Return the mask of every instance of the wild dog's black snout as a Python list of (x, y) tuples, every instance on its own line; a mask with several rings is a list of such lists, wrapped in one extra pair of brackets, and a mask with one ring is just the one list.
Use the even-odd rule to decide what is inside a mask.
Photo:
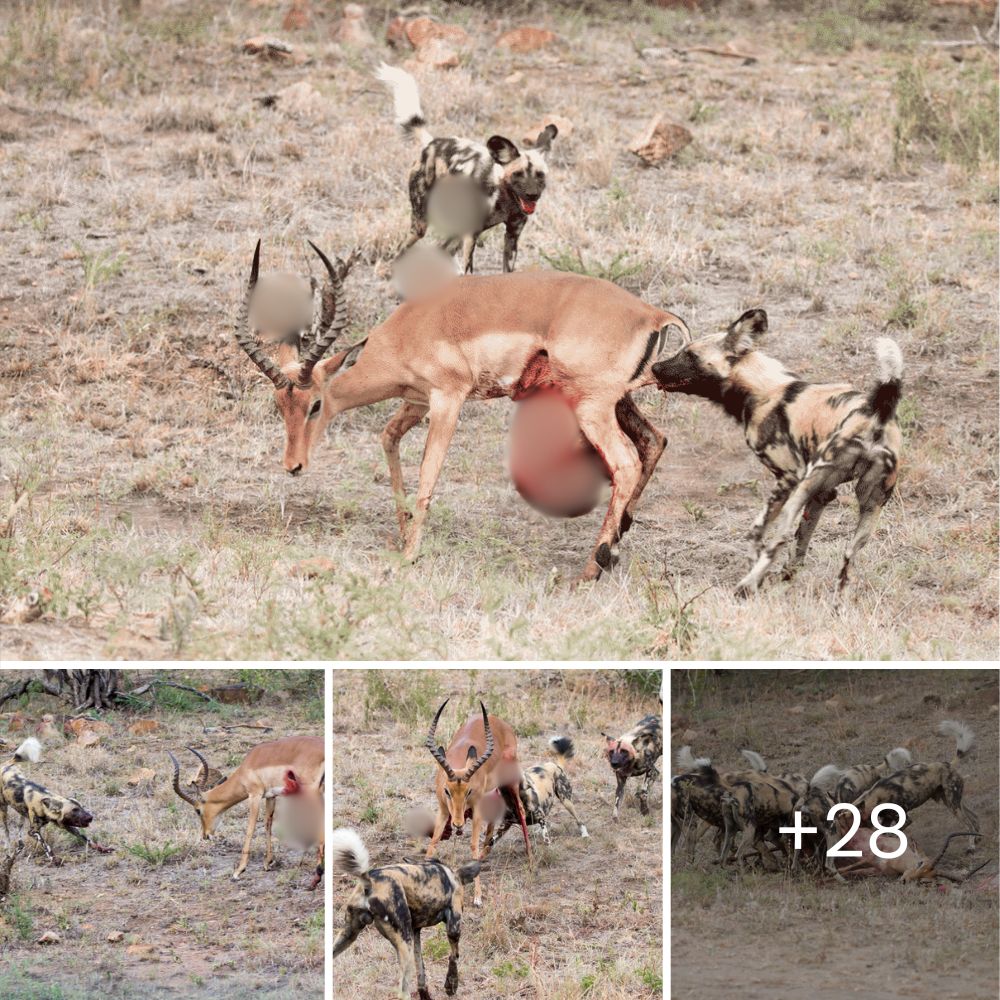
[(707, 378), (707, 374), (698, 363), (697, 360), (689, 350), (684, 349), (672, 357), (657, 362), (651, 367), (651, 371), (661, 389), (676, 391), (690, 391), (697, 394), (697, 387)]

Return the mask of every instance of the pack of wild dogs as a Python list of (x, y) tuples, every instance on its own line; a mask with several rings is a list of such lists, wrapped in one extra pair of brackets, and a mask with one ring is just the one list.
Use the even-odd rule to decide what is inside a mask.
[[(200, 822), (202, 839), (211, 840), (221, 815), (245, 800), (249, 807), (247, 826), (240, 857), (232, 876), (238, 880), (247, 867), (257, 821), (263, 807), (266, 838), (265, 870), (274, 866), (273, 826), (279, 802), (278, 820), (284, 842), (301, 851), (318, 850), (315, 872), (309, 888), (314, 889), (322, 879), (324, 852), (323, 798), (325, 790), (324, 740), (320, 737), (295, 736), (261, 743), (252, 749), (228, 777), (212, 766), (198, 749), (186, 747), (198, 762), (196, 771), (181, 782), (180, 763), (172, 752), (166, 752), (172, 766), (172, 788), (178, 797), (193, 808)], [(41, 769), (42, 745), (36, 737), (28, 737), (11, 753), (0, 768), (0, 811), (8, 844), (12, 844), (8, 815), (11, 810), (21, 822), (21, 831), (13, 845), (12, 858), (25, 850), (24, 828), (35, 852), (42, 850), (49, 862), (60, 863), (42, 832), (49, 824), (69, 834), (86, 848), (109, 854), (112, 850), (82, 833), (96, 818), (78, 799), (65, 796), (42, 784), (34, 775)], [(30, 765), (32, 776), (23, 773)]]
[[(291, 274), (260, 274), (259, 240), (237, 322), (237, 343), (271, 383), (286, 432), (283, 466), (293, 476), (305, 471), (329, 421), (346, 411), (392, 398), (401, 402), (382, 432), (404, 557), (417, 558), (427, 511), (465, 401), (507, 398), (526, 405), (543, 396), (558, 398), (572, 415), (564, 440), (550, 442), (551, 468), (514, 484), (528, 501), (553, 513), (542, 497), (572, 480), (582, 461), (597, 461), (612, 485), (607, 512), (580, 579), (594, 580), (617, 563), (619, 542), (632, 525), (638, 503), (667, 445), (666, 435), (638, 410), (632, 395), (647, 386), (710, 399), (741, 425), (748, 445), (777, 481), (749, 534), (754, 562), (735, 590), (749, 596), (778, 565), (788, 579), (802, 563), (819, 520), (841, 485), (853, 483), (859, 506), (858, 523), (842, 557), (836, 591), (839, 600), (852, 560), (869, 539), (896, 485), (901, 438), (896, 416), (903, 366), (899, 347), (888, 337), (874, 341), (876, 373), (863, 391), (843, 382), (808, 383), (759, 348), (769, 324), (764, 309), (748, 309), (721, 332), (696, 338), (677, 314), (644, 302), (611, 282), (579, 274), (539, 269), (513, 273), (519, 240), (549, 182), (546, 158), (559, 131), (549, 124), (526, 149), (497, 134), (482, 142), (456, 137), (435, 138), (426, 126), (416, 82), (409, 72), (383, 65), (377, 76), (393, 90), (397, 124), (419, 145), (419, 158), (408, 179), (412, 223), (403, 254), (426, 235), (436, 202), (463, 208), (441, 212), (445, 250), (462, 249), (462, 275), (410, 296), (360, 341), (338, 344), (348, 325), (343, 282), (357, 255), (335, 263), (311, 242), (325, 273), (323, 284)], [(407, 500), (399, 454), (401, 438), (428, 417), (428, 428), (415, 501)], [(505, 229), (502, 275), (479, 276), (471, 273), (479, 235), (502, 223)], [(266, 288), (292, 307), (269, 315), (258, 294)], [(566, 500), (565, 517), (592, 509), (588, 506)]]
[[(482, 704), (456, 732), (446, 748), (436, 741), (436, 732), (447, 701), (436, 712), (424, 744), (435, 762), (436, 815), (429, 827), (411, 831), (431, 838), (423, 859), (373, 867), (366, 845), (354, 830), (340, 827), (330, 837), (333, 873), (351, 876), (358, 882), (346, 901), (342, 927), (333, 944), (334, 958), (348, 949), (367, 926), (371, 925), (396, 948), (399, 965), (399, 996), (430, 1000), (421, 947), (422, 930), (444, 923), (450, 949), (445, 991), (450, 997), (457, 993), (459, 949), (466, 884), (473, 886), (473, 906), (483, 906), (482, 874), (495, 844), (516, 824), (523, 837), (527, 865), (534, 865), (528, 827), (537, 826), (545, 844), (550, 844), (549, 817), (557, 801), (570, 815), (581, 839), (590, 836), (574, 802), (568, 764), (576, 751), (571, 739), (562, 735), (551, 739), (552, 759), (522, 768), (514, 729)], [(662, 724), (660, 715), (648, 715), (616, 739), (603, 733), (605, 755), (616, 781), (612, 819), (617, 822), (629, 778), (640, 780), (637, 796), (640, 813), (649, 814), (649, 794), (662, 753)], [(441, 842), (463, 834), (469, 821), (471, 861), (453, 869), (434, 857)]]
[[(689, 745), (679, 748), (671, 784), (672, 852), (686, 839), (691, 849), (707, 831), (714, 831), (718, 863), (758, 864), (770, 872), (780, 869), (774, 853), (782, 854), (792, 870), (804, 868), (843, 882), (848, 877), (883, 876), (908, 882), (939, 877), (962, 882), (975, 872), (956, 873), (939, 866), (952, 838), (968, 837), (967, 852), (972, 853), (981, 830), (977, 815), (963, 802), (964, 782), (958, 766), (973, 746), (974, 734), (966, 724), (950, 720), (939, 723), (938, 732), (956, 741), (951, 761), (914, 762), (910, 750), (902, 746), (889, 750), (881, 761), (856, 763), (845, 767), (826, 763), (810, 776), (797, 773), (772, 773), (762, 756), (751, 750), (740, 751), (749, 766), (723, 771), (706, 758), (695, 758)], [(873, 852), (873, 839), (884, 854), (895, 854), (903, 844), (898, 834), (883, 829), (905, 829), (912, 821), (912, 812), (932, 800), (947, 807), (958, 820), (959, 829), (948, 836), (935, 859), (931, 859), (908, 834), (906, 849), (895, 858), (884, 858)], [(794, 850), (792, 834), (779, 832), (799, 825), (815, 829), (802, 835), (800, 850)], [(893, 809), (879, 819), (880, 807), (890, 802), (904, 811), (905, 821), (899, 819)], [(850, 803), (858, 811), (856, 820), (849, 809), (834, 810), (841, 803)], [(840, 857), (839, 851), (860, 852), (860, 857)]]

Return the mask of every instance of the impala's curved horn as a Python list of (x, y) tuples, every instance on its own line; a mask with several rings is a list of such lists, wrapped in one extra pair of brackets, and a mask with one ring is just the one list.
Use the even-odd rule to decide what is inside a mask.
[(947, 850), (951, 840), (957, 837), (970, 836), (976, 836), (975, 832), (956, 832), (948, 835), (940, 851), (935, 859), (930, 863), (930, 867), (934, 869), (942, 859)]
[(446, 699), (439, 708), (430, 727), (425, 743), (425, 745), (431, 754), (447, 775), (451, 781), (455, 781), (459, 780), (455, 773), (448, 762), (443, 750), (441, 746), (435, 746), (434, 739), (435, 732), (440, 718), (447, 704), (450, 699)]
[(301, 360), (297, 382), (300, 389), (310, 388), (312, 371), (323, 355), (345, 330), (347, 319), (346, 304), (343, 292), (343, 280), (360, 254), (358, 250), (353, 251), (346, 262), (337, 259), (337, 266), (311, 241), (306, 241), (319, 257), (327, 272), (327, 279), (321, 295), (322, 306), (318, 316), (315, 310), (309, 349)]
[(253, 258), (250, 278), (239, 310), (235, 327), (235, 336), (238, 344), (258, 368), (279, 390), (286, 388), (291, 384), (288, 378), (281, 370), (279, 366), (266, 355), (260, 341), (249, 328), (249, 310), (251, 298), (259, 277), (259, 263), (261, 240), (258, 239)]
[(482, 702), (480, 702), (486, 737), (486, 745), (484, 753), (472, 763), (468, 770), (464, 774), (462, 780), (469, 780), (475, 773), (493, 754), (495, 747), (493, 735), (489, 723), (487, 711)]
[(178, 761), (171, 751), (167, 751), (173, 766), (173, 788), (178, 796), (196, 809), (201, 805), (198, 801), (187, 794), (181, 789), (179, 781), (180, 766)]
[(206, 789), (210, 767), (205, 757), (200, 752), (189, 746), (185, 748), (194, 755), (199, 761), (201, 765), (198, 774), (195, 779), (196, 786), (201, 790)]

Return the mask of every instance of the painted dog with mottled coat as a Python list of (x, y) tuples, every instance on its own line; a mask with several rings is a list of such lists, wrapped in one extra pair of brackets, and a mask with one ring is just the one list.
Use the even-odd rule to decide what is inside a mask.
[(803, 560), (820, 517), (841, 484), (855, 482), (860, 518), (843, 557), (837, 588), (838, 599), (847, 583), (850, 561), (869, 540), (882, 510), (895, 488), (902, 437), (895, 415), (901, 392), (903, 361), (897, 343), (886, 337), (874, 342), (879, 369), (875, 382), (865, 394), (846, 384), (813, 384), (805, 381), (756, 348), (756, 342), (768, 329), (767, 312), (758, 308), (743, 313), (725, 332), (697, 339), (672, 357), (654, 364), (651, 370), (662, 390), (700, 396), (716, 403), (743, 426), (747, 444), (777, 479), (777, 485), (749, 534), (755, 550), (755, 563), (735, 591), (741, 597), (754, 593), (782, 550), (794, 540), (797, 544), (784, 572), (789, 578)]
[(420, 144), (420, 160), (409, 176), (409, 193), (412, 211), (411, 230), (404, 251), (425, 236), (428, 224), (428, 206), (432, 190), (443, 181), (456, 177), (466, 179), (481, 196), (482, 208), (475, 231), (461, 234), (464, 273), (472, 273), (476, 241), (482, 232), (502, 223), (506, 229), (502, 270), (509, 273), (514, 267), (520, 234), (545, 189), (547, 172), (545, 157), (558, 133), (555, 124), (547, 125), (528, 148), (521, 150), (510, 140), (500, 135), (492, 135), (485, 144), (462, 138), (434, 138), (427, 129), (415, 78), (406, 71), (383, 63), (375, 76), (393, 91), (396, 122), (407, 135), (416, 135)]
[(406, 1000), (410, 998), (416, 980), (418, 1000), (430, 1000), (422, 956), (420, 935), (423, 929), (445, 923), (450, 953), (444, 992), (453, 997), (458, 989), (458, 959), (465, 885), (471, 883), (481, 870), (481, 862), (475, 861), (462, 866), (455, 872), (436, 859), (371, 868), (368, 850), (353, 830), (342, 828), (333, 832), (330, 843), (333, 873), (353, 876), (359, 883), (347, 901), (344, 927), (333, 943), (333, 958), (347, 950), (367, 926), (372, 925), (396, 948), (400, 966), (399, 995)]
[(629, 777), (644, 777), (638, 795), (641, 815), (649, 815), (648, 794), (653, 781), (660, 775), (655, 763), (662, 757), (663, 746), (662, 737), (662, 721), (660, 715), (650, 715), (645, 717), (631, 729), (616, 739), (604, 733), (605, 744), (604, 753), (615, 775), (617, 784), (612, 819), (617, 821), (622, 800), (624, 796), (626, 783)]
[[(574, 756), (575, 749), (571, 738), (561, 736), (550, 739), (556, 759), (527, 768), (522, 772), (519, 793), (527, 826), (537, 825), (541, 828), (543, 843), (551, 844), (546, 819), (556, 801), (560, 801), (576, 823), (581, 838), (589, 838), (589, 833), (576, 811), (571, 784), (565, 769), (566, 762)], [(505, 804), (502, 824), (489, 841), (484, 858), (510, 827), (519, 822), (516, 813)], [(502, 801), (499, 791), (494, 791), (494, 795)]]

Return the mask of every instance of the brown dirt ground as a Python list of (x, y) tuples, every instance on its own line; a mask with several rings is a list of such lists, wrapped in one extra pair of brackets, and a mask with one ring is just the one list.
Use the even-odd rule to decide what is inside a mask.
[[(114, 853), (85, 855), (67, 835), (49, 828), (45, 836), (62, 864), (56, 867), (33, 857), (19, 860), (14, 868), (15, 892), (0, 910), (0, 995), (7, 1000), (89, 1000), (93, 997), (226, 1000), (254, 995), (275, 1000), (292, 995), (319, 999), (323, 994), (323, 894), (307, 892), (312, 858), (300, 865), (301, 854), (276, 844), (277, 868), (265, 873), (263, 824), (258, 825), (248, 866), (239, 882), (231, 879), (246, 828), (246, 805), (237, 806), (222, 818), (216, 839), (203, 843), (195, 813), (174, 795), (167, 751), (192, 743), (226, 774), (262, 736), (249, 730), (205, 736), (201, 726), (269, 720), (276, 728), (263, 738), (322, 731), (284, 691), (272, 690), (253, 706), (227, 706), (218, 714), (202, 708), (107, 714), (114, 731), (96, 747), (82, 748), (74, 740), (44, 739), (41, 763), (21, 765), (22, 770), (50, 788), (79, 799), (96, 817), (87, 833)], [(34, 723), (47, 711), (61, 717), (66, 705), (47, 695), (37, 695), (15, 709)], [(215, 670), (175, 678), (179, 683), (232, 682), (235, 673)], [(128, 852), (134, 846), (176, 850), (165, 862), (156, 866)], [(162, 727), (152, 735), (130, 736), (125, 729), (135, 718), (156, 718)], [(0, 717), (0, 734), (15, 746), (27, 733), (6, 731), (12, 712), (10, 702)], [(132, 788), (126, 781), (140, 766), (154, 769), (157, 776)], [(35, 942), (49, 930), (61, 935), (59, 944), (42, 946)], [(0, 670), (1, 691), (15, 672)], [(113, 931), (125, 935), (116, 943), (107, 941)]]
[[(906, 885), (873, 879), (843, 886), (815, 878), (721, 871), (712, 862), (711, 837), (705, 836), (693, 855), (681, 844), (672, 858), (671, 970), (674, 1000), (706, 1000), (734, 996), (754, 1000), (787, 1000), (802, 995), (827, 1000), (849, 997), (989, 1000), (997, 995), (998, 916), (996, 890), (979, 892), (969, 888), (997, 870), (998, 734), (996, 670), (904, 669), (857, 671), (672, 671), (672, 747), (676, 753), (685, 731), (693, 730), (692, 751), (722, 766), (736, 765), (741, 747), (760, 751), (774, 774), (784, 770), (810, 775), (826, 763), (875, 762), (894, 746), (907, 744), (915, 760), (951, 759), (954, 744), (935, 730), (942, 719), (958, 719), (972, 726), (977, 745), (959, 767), (965, 780), (964, 802), (978, 815), (984, 836), (970, 865), (993, 859), (980, 876), (961, 889), (949, 883)], [(928, 853), (936, 854), (948, 834), (963, 828), (946, 808), (932, 801), (914, 811), (908, 832)], [(943, 864), (959, 871), (967, 866), (964, 844), (954, 840)], [(837, 696), (844, 704), (833, 710), (823, 702)]]
[[(334, 675), (334, 827), (347, 825), (359, 831), (376, 864), (420, 857), (428, 842), (407, 840), (401, 820), (412, 805), (436, 809), (433, 786), (436, 766), (422, 744), (433, 714), (443, 697), (453, 697), (440, 725), (445, 744), (470, 705), (482, 696), (489, 710), (510, 722), (518, 734), (519, 759), (530, 765), (544, 759), (548, 736), (558, 733), (571, 735), (578, 751), (569, 769), (576, 805), (591, 839), (580, 840), (570, 815), (557, 804), (550, 818), (551, 847), (533, 835), (536, 870), (527, 869), (523, 843), (510, 831), (493, 851), (483, 878), (484, 907), (467, 905), (463, 919), (459, 996), (471, 1000), (582, 1000), (616, 1000), (622, 996), (643, 1000), (662, 994), (662, 801), (659, 781), (654, 786), (649, 817), (640, 816), (631, 783), (617, 827), (610, 822), (614, 782), (601, 750), (600, 731), (606, 727), (619, 734), (657, 707), (656, 697), (638, 698), (619, 685), (609, 689), (609, 674), (592, 671), (337, 671)], [(335, 997), (385, 996), (398, 980), (395, 953), (382, 937), (369, 929), (334, 965)], [(428, 984), (434, 996), (442, 996), (448, 944), (441, 928), (423, 936)], [(470, 857), (467, 834), (461, 843), (445, 842), (438, 854), (445, 864), (461, 864)], [(339, 911), (354, 881), (344, 878), (334, 884), (334, 934), (340, 928)], [(365, 701), (372, 707), (366, 722)]]
[[(989, 100), (996, 60), (985, 48), (934, 50), (921, 42), (971, 35), (970, 13), (937, 7), (917, 22), (831, 21), (825, 5), (721, 3), (701, 12), (620, 3), (483, 9), (431, 3), (429, 7), (468, 27), (476, 46), (458, 70), (421, 75), (423, 103), (435, 132), (483, 137), (498, 129), (519, 135), (545, 114), (567, 116), (576, 129), (553, 144), (550, 185), (522, 239), (519, 267), (579, 266), (612, 276), (650, 302), (675, 307), (697, 332), (711, 332), (753, 304), (771, 314), (770, 349), (806, 379), (869, 382), (874, 337), (886, 331), (899, 340), (906, 361), (905, 442), (899, 494), (856, 567), (856, 593), (838, 620), (830, 617), (832, 583), (855, 516), (851, 496), (826, 515), (803, 573), (745, 603), (730, 594), (749, 562), (744, 537), (771, 482), (733, 425), (703, 402), (644, 393), (639, 403), (671, 438), (614, 575), (577, 592), (564, 585), (580, 570), (603, 514), (556, 522), (527, 508), (505, 475), (506, 402), (467, 406), (441, 478), (421, 561), (411, 570), (397, 565), (393, 508), (377, 436), (393, 407), (381, 403), (338, 420), (307, 476), (292, 481), (280, 468), (281, 431), (270, 394), (230, 336), (254, 241), (263, 233), (265, 268), (307, 268), (306, 236), (335, 253), (361, 245), (368, 256), (347, 282), (353, 340), (396, 307), (385, 276), (409, 221), (404, 181), (415, 154), (393, 127), (387, 95), (371, 78), (378, 61), (404, 58), (381, 43), (356, 53), (329, 40), (338, 5), (314, 4), (314, 26), (288, 37), (310, 60), (302, 65), (265, 62), (241, 52), (242, 39), (257, 33), (280, 35), (285, 3), (143, 0), (141, 20), (120, 17), (116, 5), (46, 1), (0, 8), (0, 226), (6, 250), (0, 321), (4, 407), (0, 509), (26, 489), (0, 568), (0, 605), (46, 585), (54, 597), (39, 620), (4, 628), (8, 657), (403, 658), (578, 658), (989, 658), (996, 654), (997, 242), (995, 160), (967, 169), (916, 142), (905, 161), (893, 161), (897, 83), (915, 65), (955, 118)], [(667, 166), (646, 170), (625, 150), (630, 139), (659, 111), (691, 127), (696, 140)], [(532, 21), (555, 28), (563, 42), (540, 53), (506, 54), (492, 44), (502, 29)], [(316, 581), (289, 573), (294, 562), (320, 553), (335, 569)], [(265, 107), (258, 99), (304, 82), (318, 98)], [(758, 56), (755, 63), (684, 50), (733, 42)], [(482, 273), (499, 270), (502, 238), (491, 232), (476, 258)], [(418, 428), (403, 443), (411, 490), (424, 436)], [(188, 360), (204, 356), (227, 368), (240, 399), (226, 399), (227, 381)], [(391, 10), (367, 5), (378, 38)]]

